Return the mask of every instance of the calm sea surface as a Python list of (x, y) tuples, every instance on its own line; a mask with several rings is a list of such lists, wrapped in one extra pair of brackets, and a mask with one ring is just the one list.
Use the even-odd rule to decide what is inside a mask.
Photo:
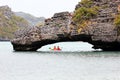
[[(12, 45), (8, 42), (0, 42), (0, 80), (120, 80), (120, 52), (109, 52), (95, 51), (92, 49), (91, 48), (92, 46), (86, 43), (79, 42), (75, 42), (59, 43), (51, 45), (45, 46), (40, 49), (36, 52), (17, 52), (13, 51)], [(54, 52), (49, 50), (49, 47), (53, 47), (54, 45), (62, 47), (62, 51), (60, 52)]]

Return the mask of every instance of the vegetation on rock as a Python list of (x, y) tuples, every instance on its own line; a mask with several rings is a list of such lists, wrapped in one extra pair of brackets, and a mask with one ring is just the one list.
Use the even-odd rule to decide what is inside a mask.
[(21, 29), (29, 26), (27, 21), (24, 19), (15, 15), (8, 6), (3, 6), (1, 7), (0, 8), (0, 40), (7, 40), (15, 38), (14, 37), (14, 32), (18, 30), (19, 29)]
[(114, 24), (117, 28), (118, 34), (120, 34), (120, 14), (116, 15), (114, 20)]
[[(90, 6), (94, 3), (90, 0), (81, 0), (81, 2), (79, 4), (83, 5), (82, 6), (76, 9), (73, 16), (73, 21), (76, 23), (78, 28), (78, 32), (80, 32), (81, 28), (82, 28), (88, 25), (88, 22), (90, 22), (90, 19), (95, 17), (98, 13), (99, 7), (97, 6), (92, 6), (94, 7)], [(79, 29), (80, 29), (80, 30), (79, 31)]]
[(93, 4), (93, 1), (89, 0), (81, 0), (80, 4), (84, 5), (83, 6), (88, 8), (92, 6), (91, 5)]
[(114, 23), (116, 26), (120, 26), (120, 14), (116, 15), (115, 20), (114, 18)]
[(44, 24), (44, 22), (45, 18), (43, 17), (36, 17), (30, 14), (22, 12), (15, 12), (16, 15), (21, 17), (28, 21), (29, 22), (31, 26), (38, 26), (39, 23)]
[[(55, 14), (52, 18), (45, 20), (45, 23), (43, 27), (35, 27), (34, 29), (32, 28), (26, 31), (19, 32), (15, 39), (11, 42), (13, 45), (14, 50), (19, 51), (34, 51), (43, 46), (49, 44), (57, 42), (66, 41), (80, 41), (87, 42), (91, 44), (92, 44), (94, 49), (101, 49), (107, 51), (120, 51), (120, 35), (119, 31), (120, 27), (120, 13), (119, 15), (120, 7), (120, 1), (118, 0), (83, 0), (76, 6), (75, 11), (73, 16), (67, 12), (59, 13)], [(73, 20), (71, 23), (71, 16)], [(19, 34), (19, 33), (23, 33), (24, 34)], [(79, 32), (80, 34), (77, 33)]]

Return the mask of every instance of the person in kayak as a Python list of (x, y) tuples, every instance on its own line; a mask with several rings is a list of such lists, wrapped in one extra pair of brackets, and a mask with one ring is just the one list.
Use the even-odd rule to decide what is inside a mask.
[(57, 50), (61, 50), (59, 46), (57, 46)]
[(57, 50), (56, 46), (54, 46), (53, 50)]
[(60, 51), (62, 49), (58, 46), (56, 47), (55, 45), (54, 48), (48, 48), (55, 51), (57, 50)]

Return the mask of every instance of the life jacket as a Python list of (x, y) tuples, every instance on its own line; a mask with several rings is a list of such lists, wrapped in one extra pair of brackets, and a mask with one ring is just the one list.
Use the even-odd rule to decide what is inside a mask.
[(57, 46), (57, 50), (61, 50), (59, 46)]
[(54, 50), (57, 50), (56, 46), (54, 46)]

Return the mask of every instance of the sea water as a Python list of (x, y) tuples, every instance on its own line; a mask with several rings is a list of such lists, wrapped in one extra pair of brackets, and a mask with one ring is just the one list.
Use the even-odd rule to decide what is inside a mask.
[[(42, 47), (42, 48), (35, 52), (16, 52), (14, 51), (10, 42), (0, 42), (0, 80), (120, 80), (120, 52), (112, 52), (96, 51), (91, 48), (93, 46), (89, 44), (81, 42), (66, 42), (54, 44)], [(51, 51), (50, 52), (49, 47), (53, 47), (54, 46), (60, 46), (62, 49), (62, 51), (57, 52)]]

